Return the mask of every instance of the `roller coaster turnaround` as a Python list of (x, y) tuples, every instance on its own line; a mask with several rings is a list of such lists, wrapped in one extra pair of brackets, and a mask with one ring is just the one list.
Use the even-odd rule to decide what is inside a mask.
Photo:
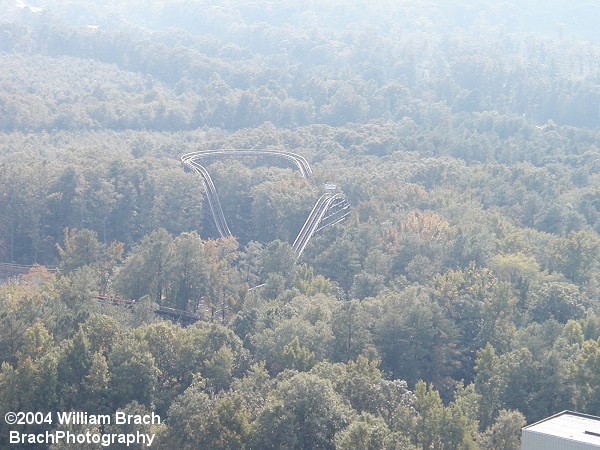
[[(299, 171), (302, 177), (312, 179), (312, 171), (306, 159), (299, 155), (289, 152), (258, 150), (204, 150), (185, 154), (181, 158), (182, 163), (201, 177), (206, 190), (208, 202), (217, 230), (222, 238), (233, 235), (228, 226), (213, 182), (207, 170), (199, 161), (210, 156), (225, 157), (266, 157), (272, 159), (283, 159), (292, 163)], [(316, 202), (292, 245), (297, 260), (301, 256), (313, 235), (326, 227), (339, 223), (349, 217), (350, 211), (350, 206), (342, 194), (334, 192), (335, 185), (326, 185), (325, 189), (329, 191), (321, 196)], [(157, 314), (168, 317), (187, 326), (203, 318), (197, 314), (164, 306), (159, 306), (154, 310)], [(0, 281), (4, 278), (9, 279), (23, 275), (29, 272), (32, 266), (24, 266), (13, 264), (0, 264)], [(134, 300), (124, 299), (103, 294), (97, 294), (96, 300), (116, 305), (132, 308), (138, 303)]]
[[(217, 231), (222, 238), (233, 235), (228, 226), (213, 182), (207, 170), (200, 162), (203, 158), (214, 156), (221, 157), (267, 157), (271, 159), (283, 159), (292, 163), (299, 171), (302, 177), (312, 179), (312, 170), (304, 157), (294, 153), (279, 151), (257, 150), (244, 150), (226, 149), (224, 150), (204, 150), (184, 154), (181, 158), (182, 163), (200, 176), (203, 181), (209, 206)], [(301, 256), (313, 235), (324, 228), (338, 223), (349, 217), (350, 208), (348, 203), (342, 194), (329, 192), (321, 196), (317, 201), (292, 245), (297, 259)]]

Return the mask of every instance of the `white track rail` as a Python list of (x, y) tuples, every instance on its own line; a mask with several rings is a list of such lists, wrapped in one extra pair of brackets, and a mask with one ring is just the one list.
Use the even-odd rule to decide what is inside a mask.
[[(312, 175), (312, 169), (305, 158), (297, 154), (289, 152), (260, 150), (245, 150), (227, 149), (223, 150), (206, 150), (187, 153), (181, 156), (181, 162), (200, 176), (204, 184), (209, 205), (217, 231), (222, 238), (232, 235), (223, 212), (214, 184), (207, 169), (199, 162), (208, 157), (220, 156), (227, 157), (267, 157), (287, 160), (294, 164), (304, 178), (310, 179)], [(305, 222), (293, 244), (298, 259), (315, 233), (326, 227), (340, 222), (349, 216), (349, 205), (341, 194), (327, 193), (319, 198)]]

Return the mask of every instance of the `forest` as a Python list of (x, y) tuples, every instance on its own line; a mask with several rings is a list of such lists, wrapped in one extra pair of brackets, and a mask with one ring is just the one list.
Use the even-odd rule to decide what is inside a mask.
[[(566, 409), (600, 416), (600, 30), (600, 11), (593, 1), (410, 1), (124, 0), (114, 1), (0, 0), (0, 448), (75, 449), (65, 442), (21, 448), (10, 444), (10, 432), (149, 433), (156, 449), (264, 450), (520, 450), (520, 428)], [(304, 178), (287, 163), (275, 164), (259, 158), (210, 158), (205, 160), (233, 236), (221, 237), (214, 225), (202, 180), (180, 163), (182, 154), (206, 149), (237, 149), (293, 152), (306, 158), (313, 170), (312, 181)], [(334, 184), (352, 206), (349, 219), (316, 233), (299, 258), (291, 245), (326, 184)], [(158, 414), (160, 424), (8, 424), (3, 419), (7, 411)], [(162, 308), (184, 311), (199, 319), (190, 324), (159, 314)], [(105, 446), (89, 442), (76, 448), (95, 450)], [(147, 448), (143, 445), (114, 444), (111, 448)]]

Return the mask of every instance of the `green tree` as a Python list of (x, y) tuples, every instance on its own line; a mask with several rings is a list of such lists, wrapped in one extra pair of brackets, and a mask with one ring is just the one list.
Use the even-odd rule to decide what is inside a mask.
[(147, 295), (156, 302), (161, 304), (168, 287), (168, 278), (173, 258), (173, 238), (165, 229), (159, 229), (143, 238), (140, 244), (133, 249), (116, 275), (115, 285), (118, 291), (128, 298), (137, 300)]
[(84, 216), (82, 196), (83, 192), (81, 184), (83, 178), (76, 168), (72, 166), (66, 166), (58, 178), (49, 188), (47, 203), (48, 204), (49, 216), (46, 220), (50, 229), (56, 232), (74, 226), (82, 226), (82, 219)]
[(354, 361), (333, 364), (325, 362), (321, 362), (314, 367), (312, 372), (320, 377), (331, 381), (336, 392), (346, 399), (358, 413), (369, 413), (377, 417), (382, 417), (387, 423), (392, 424), (396, 409), (409, 404), (410, 397), (405, 381), (395, 381), (383, 380), (384, 374), (379, 367), (379, 361), (375, 360), (369, 361), (365, 356), (360, 356)]
[(399, 416), (399, 428), (410, 436), (411, 442), (419, 448), (437, 449), (441, 450), (452, 449), (475, 450), (478, 424), (476, 411), (477, 397), (472, 386), (463, 387), (462, 385), (457, 386), (454, 394), (456, 399), (448, 406), (444, 406), (439, 393), (431, 386), (420, 380), (415, 386), (413, 408), (412, 410), (404, 407), (405, 417)]
[[(154, 423), (143, 424), (129, 423), (122, 424), (112, 423), (105, 426), (105, 434), (110, 434), (125, 435), (129, 434), (138, 435), (159, 435), (164, 432), (165, 425), (161, 423), (155, 423), (159, 420), (155, 418)], [(135, 401), (133, 401), (119, 408), (119, 411), (127, 415), (152, 417), (153, 411), (147, 407)], [(139, 440), (133, 443), (117, 443), (110, 446), (120, 450), (129, 449), (139, 450), (150, 447), (147, 441)], [(156, 440), (153, 444), (156, 445)]]
[(445, 409), (438, 392), (431, 386), (427, 386), (425, 382), (420, 381), (416, 384), (414, 393), (415, 395), (414, 407), (417, 415), (414, 429), (412, 431), (413, 437), (413, 441), (419, 448), (440, 449), (444, 449), (444, 446), (451, 444), (445, 440), (449, 437), (444, 434), (444, 428), (449, 419), (449, 411)]
[(58, 379), (61, 405), (65, 408), (72, 408), (77, 405), (84, 389), (84, 382), (92, 364), (93, 358), (89, 341), (82, 329), (80, 328), (73, 338), (63, 344), (61, 357), (59, 361), (58, 370)]
[(40, 160), (28, 161), (18, 161), (8, 160), (0, 165), (1, 195), (0, 202), (0, 223), (2, 234), (1, 240), (6, 243), (4, 255), (8, 260), (26, 264), (51, 259), (44, 246), (44, 230), (43, 217), (47, 215), (46, 194), (51, 171), (49, 166)]
[(231, 330), (220, 325), (197, 322), (184, 330), (180, 343), (181, 347), (177, 360), (178, 383), (186, 387), (191, 384), (193, 373), (201, 373), (206, 381), (214, 391), (227, 390), (235, 377), (239, 377), (247, 367), (248, 361), (248, 351), (243, 348), (242, 342)]
[(549, 280), (540, 285), (533, 286), (526, 304), (530, 318), (538, 323), (542, 323), (547, 320), (553, 319), (561, 323), (565, 323), (570, 319), (578, 319), (584, 317), (589, 304), (586, 298), (581, 294), (580, 290), (576, 285), (564, 282)]
[(174, 239), (173, 248), (173, 257), (171, 263), (170, 269), (168, 297), (169, 302), (177, 308), (185, 311), (190, 310), (195, 311), (200, 303), (202, 294), (205, 289), (205, 285), (207, 278), (207, 258), (202, 241), (197, 233), (183, 233)]
[(204, 390), (202, 378), (196, 378), (191, 386), (179, 397), (174, 401), (169, 410), (169, 425), (165, 434), (159, 437), (159, 443), (167, 447), (175, 445), (184, 450), (188, 449), (207, 448), (218, 450), (242, 450), (247, 448), (250, 435), (250, 415), (242, 397), (235, 393), (216, 396)]
[(364, 305), (356, 300), (351, 300), (339, 304), (334, 313), (331, 320), (331, 326), (333, 334), (333, 358), (337, 361), (348, 361), (354, 359), (372, 347), (372, 342), (373, 338), (369, 329), (371, 323), (371, 319), (365, 309)]
[(65, 228), (64, 242), (63, 246), (57, 245), (60, 260), (59, 269), (64, 273), (69, 275), (76, 271), (87, 269), (95, 275), (98, 279), (98, 293), (105, 293), (110, 282), (116, 265), (121, 259), (124, 247), (121, 243), (114, 242), (108, 245), (103, 244), (98, 241), (96, 233), (90, 230), (71, 231)]
[(96, 233), (90, 230), (83, 230), (78, 231), (65, 230), (64, 242), (63, 246), (58, 246), (58, 252), (61, 261), (59, 267), (62, 271), (68, 273), (86, 266), (94, 266), (99, 263), (102, 258), (103, 245), (98, 241)]
[(111, 351), (113, 345), (119, 338), (124, 331), (118, 320), (110, 316), (102, 314), (93, 314), (80, 326), (89, 343), (89, 347), (92, 352), (100, 352), (106, 355)]
[(334, 435), (350, 422), (352, 410), (334, 390), (330, 382), (315, 375), (304, 373), (299, 373), (281, 381), (275, 389), (270, 392), (263, 408), (259, 411), (258, 416), (253, 425), (252, 448), (261, 449), (312, 449), (317, 448), (334, 449)]
[(0, 361), (5, 361), (12, 364), (16, 363), (19, 353), (26, 352), (27, 342), (27, 334), (30, 326), (35, 326), (37, 321), (40, 320), (42, 315), (51, 313), (48, 307), (47, 300), (42, 292), (36, 292), (29, 287), (12, 285), (7, 285), (0, 286)]
[(382, 356), (382, 364), (384, 368), (391, 371), (392, 377), (404, 379), (410, 384), (421, 378), (426, 379), (433, 376), (440, 387), (448, 384), (448, 378), (458, 366), (455, 347), (456, 332), (452, 323), (443, 316), (441, 308), (430, 300), (425, 293), (411, 287), (405, 291), (382, 296), (382, 308), (376, 312), (377, 316), (374, 331), (376, 345)]
[(205, 314), (211, 322), (220, 318), (223, 323), (227, 318), (227, 310), (237, 305), (240, 293), (239, 284), (240, 277), (236, 265), (240, 256), (239, 245), (236, 239), (231, 237), (214, 240), (209, 240), (204, 242), (204, 247), (207, 258), (204, 297)]
[[(0, 365), (0, 411), (4, 413), (11, 411), (51, 411), (60, 408), (57, 375), (58, 359), (55, 352), (51, 351), (35, 359), (30, 356), (22, 356), (14, 367), (5, 362)], [(18, 425), (0, 428), (0, 444), (9, 448), (8, 431), (17, 430), (23, 433), (31, 432), (36, 433), (42, 433), (49, 430), (52, 425), (45, 423), (40, 424)]]
[(593, 275), (598, 270), (598, 257), (600, 250), (600, 240), (596, 234), (586, 230), (570, 232), (566, 238), (559, 238), (554, 241), (552, 247), (553, 263), (551, 263), (551, 268), (560, 271), (571, 281), (579, 285), (584, 285), (590, 281)]
[(479, 441), (479, 448), (482, 450), (521, 450), (521, 445), (520, 438), (521, 430), (526, 424), (525, 417), (518, 411), (501, 410), (495, 422), (481, 434)]
[(350, 293), (353, 298), (361, 299), (361, 300), (367, 297), (374, 297), (384, 288), (384, 279), (383, 275), (378, 275), (369, 273), (364, 271), (355, 275)]
[(92, 355), (89, 370), (83, 382), (82, 390), (82, 394), (78, 401), (79, 407), (91, 414), (110, 414), (111, 412), (109, 384), (110, 380), (110, 376), (108, 364), (104, 355), (100, 352), (97, 352)]
[[(268, 368), (274, 372), (278, 372), (295, 360), (291, 354), (294, 350), (292, 342), (298, 340), (297, 357), (301, 358), (304, 365), (313, 362), (315, 358), (320, 360), (329, 356), (331, 352), (331, 330), (326, 322), (319, 320), (313, 323), (297, 315), (287, 318), (280, 318), (272, 317), (273, 323), (262, 323), (258, 325), (259, 329), (250, 339), (254, 348), (254, 358), (266, 361)], [(298, 359), (295, 363), (301, 363)]]
[(480, 395), (479, 416), (482, 425), (485, 429), (493, 424), (497, 411), (499, 411), (501, 393), (496, 385), (493, 381), (494, 376), (498, 369), (499, 363), (499, 358), (494, 347), (489, 343), (477, 352), (477, 357), (475, 369), (476, 373), (475, 384), (477, 391)]
[(390, 433), (388, 428), (384, 421), (366, 413), (354, 420), (343, 430), (335, 435), (335, 450), (342, 450), (361, 449), (370, 450), (381, 450), (395, 447), (385, 446), (386, 439)]
[(300, 371), (307, 371), (311, 369), (316, 362), (314, 353), (302, 346), (301, 347), (297, 335), (291, 342), (284, 347), (280, 358), (279, 359), (283, 369), (292, 369)]
[(291, 246), (283, 241), (275, 240), (267, 245), (265, 252), (262, 258), (263, 264), (261, 271), (261, 275), (263, 279), (270, 274), (280, 273), (285, 281), (285, 286), (289, 288), (294, 280), (298, 269), (296, 265), (296, 256)]
[(339, 284), (345, 292), (349, 292), (352, 286), (355, 275), (359, 273), (361, 268), (360, 261), (360, 256), (356, 245), (352, 240), (350, 236), (345, 236), (336, 239), (326, 248), (317, 254), (313, 264), (316, 269), (325, 276), (333, 280)]
[[(108, 358), (108, 364), (110, 377), (109, 382), (112, 404), (116, 406), (123, 406), (130, 402), (135, 401), (148, 407), (154, 403), (160, 371), (156, 366), (155, 359), (143, 343), (141, 343), (129, 336), (125, 336), (113, 345), (113, 349)], [(137, 380), (133, 384), (131, 380)]]
[(182, 172), (179, 167), (166, 167), (162, 170), (154, 172), (155, 183), (160, 187), (153, 201), (151, 215), (153, 219), (152, 229), (165, 228), (171, 235), (178, 235), (182, 233), (201, 229), (203, 221), (203, 203), (202, 192), (198, 185), (198, 179), (191, 174)]
[(600, 402), (595, 394), (600, 386), (600, 342), (590, 340), (585, 342), (577, 354), (573, 363), (570, 369), (570, 377), (575, 387), (574, 399), (577, 410), (596, 415), (600, 413)]

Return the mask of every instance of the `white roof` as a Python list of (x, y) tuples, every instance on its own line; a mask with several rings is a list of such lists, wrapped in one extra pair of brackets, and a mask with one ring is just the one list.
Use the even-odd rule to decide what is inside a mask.
[(593, 416), (569, 411), (565, 411), (538, 422), (527, 426), (522, 429), (524, 431), (552, 436), (572, 441), (590, 444), (600, 448), (600, 417)]

